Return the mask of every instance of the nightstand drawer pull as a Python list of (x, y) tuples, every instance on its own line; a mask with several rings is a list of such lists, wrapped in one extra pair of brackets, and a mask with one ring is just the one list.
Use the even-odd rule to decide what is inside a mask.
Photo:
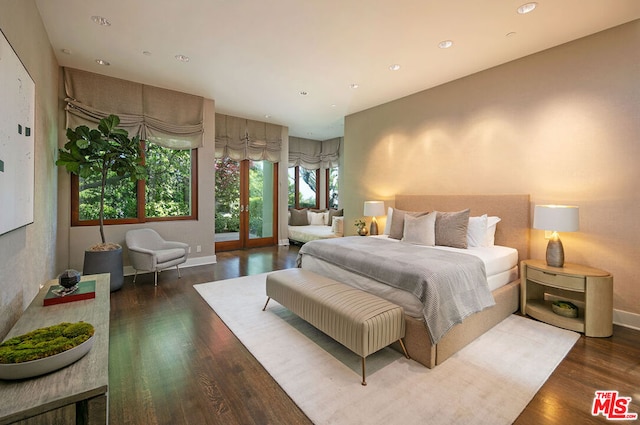
[(585, 278), (581, 277), (551, 273), (538, 270), (531, 268), (527, 268), (527, 278), (545, 285), (551, 286), (564, 289), (583, 292), (585, 289)]

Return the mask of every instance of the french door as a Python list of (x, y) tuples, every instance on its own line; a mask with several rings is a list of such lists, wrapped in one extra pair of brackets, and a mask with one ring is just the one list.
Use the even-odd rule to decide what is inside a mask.
[(228, 158), (216, 159), (215, 198), (215, 252), (273, 245), (277, 244), (277, 176), (278, 164), (267, 161), (255, 161), (251, 160), (235, 161)]

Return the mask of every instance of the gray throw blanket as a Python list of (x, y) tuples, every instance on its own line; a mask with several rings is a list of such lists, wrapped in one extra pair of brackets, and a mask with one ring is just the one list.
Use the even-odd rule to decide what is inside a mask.
[(390, 241), (380, 238), (354, 236), (324, 240), (311, 241), (302, 246), (298, 254), (297, 265), (301, 266), (302, 256), (310, 255), (347, 270), (412, 293), (423, 303), (423, 315), (431, 337), (432, 343), (436, 344), (455, 324), (460, 323), (467, 317), (495, 304), (487, 283), (485, 268), (483, 261), (471, 255), (411, 245), (407, 243)]

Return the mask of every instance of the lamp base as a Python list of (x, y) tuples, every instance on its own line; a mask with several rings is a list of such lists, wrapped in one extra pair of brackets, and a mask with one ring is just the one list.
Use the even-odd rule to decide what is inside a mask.
[(562, 243), (559, 238), (554, 239), (550, 239), (547, 246), (546, 255), (546, 262), (548, 266), (553, 267), (563, 267), (564, 261), (564, 252)]
[(372, 220), (370, 227), (370, 235), (378, 235), (378, 226), (375, 217), (373, 217)]

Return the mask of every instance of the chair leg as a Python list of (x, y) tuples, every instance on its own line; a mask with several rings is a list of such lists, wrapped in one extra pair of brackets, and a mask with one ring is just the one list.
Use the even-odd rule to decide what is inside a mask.
[(137, 275), (138, 272), (136, 268), (133, 280), (133, 284), (134, 282), (135, 284)]
[(157, 269), (154, 273), (155, 278), (154, 285), (157, 286), (158, 278), (158, 272)]
[(181, 278), (180, 270), (178, 265), (176, 265), (177, 273), (178, 273), (178, 277)]

